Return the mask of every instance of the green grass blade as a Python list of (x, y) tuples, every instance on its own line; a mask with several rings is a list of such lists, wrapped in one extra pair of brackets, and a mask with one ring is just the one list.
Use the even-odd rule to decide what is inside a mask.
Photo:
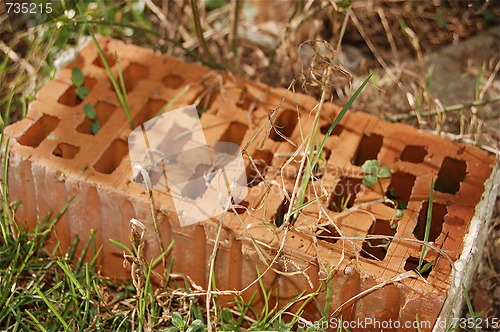
[(168, 248), (165, 249), (163, 253), (162, 253), (156, 258), (152, 261), (152, 267), (155, 267), (166, 254), (172, 249), (174, 242), (173, 240), (168, 247)]
[[(124, 111), (127, 118), (132, 129), (134, 129), (135, 125), (133, 120), (126, 96), (126, 91), (122, 91), (115, 78), (107, 61), (106, 57), (95, 36), (86, 18), (85, 14), (77, 4), (78, 9), (83, 20), (84, 24), (96, 47), (99, 55), (105, 67), (116, 94)], [(121, 70), (119, 70), (119, 75), (121, 75)]]
[(77, 262), (75, 266), (75, 271), (78, 271), (83, 262), (85, 256), (92, 242), (93, 244), (95, 240), (95, 235), (96, 231), (95, 229), (91, 229), (89, 238), (86, 242), (81, 252)]
[(110, 242), (118, 246), (126, 251), (129, 255), (134, 256), (134, 255), (131, 249), (129, 248), (124, 244), (120, 242), (113, 239), (109, 239)]
[(85, 291), (83, 287), (80, 282), (76, 279), (75, 275), (70, 270), (66, 262), (62, 262), (58, 260), (56, 262), (76, 288), (83, 297), (85, 297)]
[(327, 288), (325, 304), (324, 310), (323, 314), (325, 319), (328, 320), (332, 293), (332, 287), (333, 275), (331, 272), (331, 267), (332, 266), (328, 265), (327, 276), (328, 274), (326, 281)]
[[(477, 318), (481, 317), (482, 314), (480, 312), (478, 313), (474, 311), (471, 301), (470, 297), (464, 284), (462, 284), (462, 288), (464, 293), (464, 295), (466, 302), (467, 307), (470, 315), (473, 322), (477, 322), (476, 319)], [(476, 325), (478, 324), (474, 324), (474, 330), (477, 332), (481, 331), (480, 330)]]
[(171, 99), (155, 114), (155, 117), (160, 115), (164, 113), (166, 109), (167, 109), (172, 105), (183, 95), (190, 89), (190, 85), (187, 85), (180, 91)]
[[(373, 74), (370, 74), (365, 80), (358, 88), (345, 105), (337, 116), (325, 135), (318, 149), (319, 152), (322, 151), (327, 140), (335, 128), (342, 119), (346, 113), (350, 108), (359, 95), (371, 78)], [(312, 163), (310, 164), (315, 165), (317, 163), (321, 153), (319, 153), (317, 153)]]
[[(306, 290), (304, 290), (295, 297), (294, 299), (287, 303), (273, 315), (274, 316), (268, 320), (266, 327), (272, 324), (276, 319), (280, 318), (285, 311), (292, 306), (305, 294)], [(311, 300), (313, 296), (311, 296), (304, 302), (308, 302), (306, 304)]]
[[(2, 220), (0, 221), (0, 225), (4, 241), (7, 242), (8, 237), (14, 234), (13, 223), (11, 219), (8, 195), (8, 187), (7, 183), (8, 175), (7, 177), (10, 142), (10, 137), (8, 137), (5, 145), (5, 149), (2, 156), (3, 160), (3, 167), (2, 174), (3, 178), (1, 182), (2, 192)], [(0, 149), (2, 145), (4, 140), (3, 128), (2, 130), (0, 141)]]
[(313, 203), (326, 196), (325, 194), (324, 194), (309, 201), (303, 204), (292, 211), (292, 214), (294, 214), (302, 210), (309, 205)]
[[(432, 219), (433, 201), (434, 180), (432, 177), (431, 182), (431, 184), (429, 192), (429, 197), (427, 213), (427, 214), (424, 237), (424, 243), (428, 242), (431, 226)], [(420, 271), (422, 267), (422, 263), (423, 263), (427, 248), (425, 244), (423, 244), (421, 254), (419, 260), (418, 271)]]
[(25, 313), (29, 315), (33, 320), (38, 328), (43, 332), (47, 332), (47, 331), (34, 315), (27, 309), (25, 309)]
[[(349, 99), (337, 116), (325, 135), (318, 149), (316, 154), (312, 158), (312, 162), (308, 163), (305, 169), (302, 181), (297, 198), (297, 205), (299, 206), (303, 204), (305, 197), (307, 189), (308, 184), (311, 177), (312, 171), (314, 167), (317, 163), (319, 159), (327, 140), (335, 128), (342, 119), (346, 113), (350, 108), (359, 95), (371, 78), (373, 74), (370, 74)], [(294, 216), (295, 220), (298, 216), (297, 212)]]
[(52, 312), (57, 318), (65, 328), (67, 331), (70, 328), (66, 321), (65, 321), (49, 300), (47, 298), (40, 290), (38, 287), (34, 289), (36, 292), (42, 299)]

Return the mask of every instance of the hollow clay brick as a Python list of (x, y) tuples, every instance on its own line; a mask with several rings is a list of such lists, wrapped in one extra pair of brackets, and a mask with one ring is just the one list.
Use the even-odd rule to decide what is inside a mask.
[[(362, 112), (348, 112), (326, 144), (330, 155), (324, 176), (310, 185), (324, 184), (332, 191), (343, 175), (360, 182), (363, 175), (359, 163), (370, 156), (390, 167), (393, 175), (399, 172), (410, 200), (404, 214), (393, 231), (387, 225), (394, 216), (394, 210), (380, 203), (344, 216), (328, 208), (332, 193), (305, 208), (302, 216), (288, 233), (283, 251), (263, 279), (266, 286), (275, 285), (271, 300), (286, 304), (303, 291), (310, 293), (321, 287), (318, 298), (322, 306), (326, 301), (326, 278), (331, 279), (330, 313), (361, 292), (387, 282), (356, 301), (347, 302), (339, 314), (345, 321), (368, 317), (384, 320), (414, 321), (417, 314), (420, 321), (435, 321), (455, 279), (451, 264), (461, 257), (465, 238), (476, 215), (486, 225), (489, 212), (475, 209), (479, 202), (488, 198), (484, 183), (494, 175), (495, 159), (477, 148), (463, 146), (400, 124), (389, 124)], [(96, 245), (104, 247), (98, 261), (104, 274), (116, 277), (126, 277), (130, 274), (123, 266), (123, 251), (108, 239), (129, 243), (131, 217), (141, 220), (146, 224), (146, 256), (151, 259), (160, 253), (152, 221), (147, 192), (133, 181), (126, 143), (131, 130), (93, 44), (89, 43), (72, 63), (60, 70), (56, 79), (41, 89), (31, 104), (26, 118), (6, 128), (5, 132), (12, 137), (8, 173), (11, 198), (22, 201), (16, 215), (18, 222), (32, 228), (50, 213), (55, 214), (73, 196), (68, 209), (58, 222), (51, 246), (60, 240), (60, 254), (71, 244), (75, 236), (79, 237), (78, 253), (89, 238), (90, 230), (94, 228)], [(112, 55), (116, 53), (125, 78), (129, 103), (137, 125), (152, 118), (162, 106), (177, 95), (178, 99), (168, 110), (195, 103), (207, 110), (200, 118), (207, 141), (229, 141), (245, 147), (250, 155), (265, 155), (261, 148), (274, 155), (270, 164), (272, 170), (265, 175), (272, 193), (266, 197), (263, 181), (250, 189), (246, 200), (251, 212), (238, 214), (229, 211), (224, 220), (215, 267), (217, 289), (239, 290), (253, 282), (276, 254), (285, 232), (272, 224), (284, 197), (283, 184), (288, 192), (293, 189), (300, 158), (296, 157), (283, 171), (283, 180), (279, 171), (297, 147), (282, 139), (271, 129), (268, 133), (270, 112), (276, 109), (275, 123), (298, 147), (313, 125), (315, 98), (245, 81), (235, 76), (217, 72), (114, 40), (100, 39), (107, 55), (116, 78), (119, 71)], [(169, 191), (165, 189), (153, 192), (164, 248), (173, 241), (173, 272), (189, 275), (196, 284), (206, 288), (208, 283), (208, 264), (212, 251), (220, 218), (215, 217), (195, 225), (180, 227)], [(443, 220), (433, 220), (441, 230), (431, 245), (446, 252), (446, 257), (430, 249), (425, 259), (437, 261), (426, 278), (408, 278), (393, 283), (388, 281), (411, 268), (412, 257), (418, 261), (421, 249), (414, 234), (433, 178), (436, 183), (434, 202), (447, 208)], [(381, 261), (362, 253), (363, 243), (376, 218), (395, 237)], [(76, 100), (71, 81), (71, 67), (81, 67), (91, 90), (83, 102)], [(98, 118), (106, 120), (97, 134), (90, 134), (83, 109), (87, 102), (99, 109)], [(326, 241), (323, 236), (313, 241), (311, 234), (322, 234), (318, 223), (330, 228), (327, 216), (337, 223), (346, 238)], [(380, 187), (362, 189), (355, 197), (354, 204), (367, 203), (382, 197)], [(335, 104), (325, 103), (319, 126), (328, 128), (340, 110)], [(319, 319), (321, 314), (312, 302), (306, 309), (305, 317), (311, 320)], [(456, 185), (439, 178), (442, 166), (455, 179)], [(256, 284), (242, 295), (248, 300), (260, 287)], [(392, 179), (382, 179), (381, 184), (385, 194)], [(263, 299), (259, 294), (253, 303), (258, 307)], [(262, 243), (260, 252), (256, 251), (255, 242)], [(262, 131), (246, 146), (261, 126)], [(249, 160), (245, 157), (247, 170), (251, 169)], [(189, 84), (189, 89), (180, 96), (181, 91)], [(233, 297), (225, 296), (223, 300), (231, 301)], [(318, 207), (318, 202), (325, 208), (321, 212)]]

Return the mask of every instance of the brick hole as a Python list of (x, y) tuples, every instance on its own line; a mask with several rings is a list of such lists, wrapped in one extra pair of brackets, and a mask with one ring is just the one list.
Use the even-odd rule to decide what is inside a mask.
[[(338, 136), (340, 135), (344, 128), (342, 125), (338, 124), (337, 124), (333, 130), (331, 134), (331, 136)], [(320, 132), (324, 135), (326, 135), (331, 125), (332, 124), (327, 124), (320, 127)]]
[(340, 237), (341, 237), (337, 230), (334, 226), (327, 226), (325, 230), (320, 231), (320, 233), (316, 235), (320, 240), (328, 242), (333, 244), (337, 243)]
[(150, 98), (137, 114), (134, 117), (134, 123), (137, 127), (141, 125), (156, 116), (161, 109), (167, 104), (167, 101), (160, 99), (156, 99)]
[[(275, 121), (274, 124), (279, 132), (284, 136), (288, 138), (292, 135), (293, 131), (294, 130), (298, 120), (296, 111), (288, 109), (290, 110), (283, 110), (279, 115)], [(276, 133), (276, 132), (273, 128), (269, 137), (273, 140), (277, 142), (282, 142), (286, 140)]]
[(427, 155), (427, 151), (425, 147), (424, 146), (411, 145), (407, 146), (406, 146), (402, 153), (401, 152), (400, 160), (415, 163), (421, 163), (424, 161), (424, 157)]
[(460, 184), (464, 179), (466, 174), (466, 170), (467, 166), (465, 161), (455, 159), (448, 157), (446, 157), (443, 162), (440, 169), (435, 185), (435, 190), (445, 193), (454, 194), (458, 192), (460, 188)]
[(255, 166), (250, 162), (246, 169), (247, 179), (247, 186), (251, 187), (255, 186), (261, 182), (262, 182), (262, 179), (257, 171), (257, 169), (264, 178), (270, 165), (271, 166), (274, 155), (271, 151), (267, 150), (257, 150), (252, 156)]
[(195, 98), (195, 99), (190, 103), (195, 105), (196, 106), (199, 117), (201, 118), (203, 114), (204, 113), (209, 110), (212, 105), (220, 94), (220, 90), (217, 88), (208, 88), (198, 95)]
[(133, 91), (138, 82), (149, 77), (149, 69), (146, 67), (137, 63), (131, 63), (123, 72), (123, 77), (125, 84), (125, 88), (127, 93)]
[(242, 201), (236, 204), (235, 204), (233, 200), (233, 205), (238, 205), (234, 207), (234, 210), (231, 207), (227, 212), (234, 213), (234, 211), (235, 210), (238, 215), (242, 214), (246, 212), (249, 206), (249, 203), (246, 201)]
[(386, 194), (387, 198), (394, 200), (398, 204), (398, 208), (405, 209), (410, 199), (411, 193), (416, 179), (415, 175), (403, 172), (397, 172), (392, 174), (389, 189)]
[(191, 199), (195, 199), (201, 197), (205, 192), (208, 187), (206, 186), (205, 179), (203, 176), (210, 169), (210, 165), (206, 164), (199, 164), (190, 178), (186, 183), (185, 187), (181, 191), (182, 197), (187, 197)]
[(18, 143), (25, 146), (29, 146), (34, 148), (38, 147), (41, 142), (56, 128), (60, 120), (56, 117), (50, 116), (45, 114), (40, 118), (18, 139)]
[(370, 160), (377, 159), (377, 156), (383, 144), (383, 137), (379, 135), (373, 134), (365, 134), (362, 138), (357, 151), (353, 160), (353, 164), (358, 166), (362, 166), (365, 161)]
[[(406, 260), (404, 268), (406, 271), (410, 271), (417, 270), (418, 268), (419, 263), (420, 259), (419, 257), (413, 257), (411, 256)], [(433, 267), (431, 266), (429, 269), (421, 274), (424, 278), (427, 278), (431, 272)], [(429, 262), (425, 260), (423, 260), (421, 267), (425, 266)]]
[(230, 142), (235, 144), (239, 146), (242, 142), (246, 132), (248, 128), (248, 126), (242, 123), (236, 122), (232, 122), (221, 136), (219, 140), (221, 142)]
[(94, 169), (98, 172), (106, 174), (111, 174), (120, 164), (122, 160), (128, 153), (128, 147), (126, 142), (120, 139), (115, 139), (105, 152), (102, 155), (98, 162), (94, 165)]
[(52, 153), (54, 156), (66, 159), (72, 159), (77, 155), (80, 150), (80, 148), (71, 144), (65, 143), (60, 143), (54, 150)]
[[(114, 66), (116, 62), (116, 58), (115, 55), (106, 50), (104, 52), (105, 58), (109, 66), (112, 67)], [(94, 61), (91, 63), (94, 65), (101, 68), (106, 68), (104, 63), (102, 60), (101, 56), (98, 54)]]
[(169, 88), (176, 89), (183, 85), (185, 81), (184, 80), (181, 76), (174, 74), (168, 74), (162, 79), (162, 83), (167, 87)]
[(253, 96), (252, 97), (246, 88), (244, 88), (241, 92), (238, 100), (236, 104), (237, 107), (244, 111), (248, 111), (254, 101)]
[[(435, 241), (437, 237), (441, 234), (442, 230), (442, 226), (444, 221), (444, 218), (447, 213), (446, 205), (438, 203), (433, 203), (432, 210), (432, 215), (430, 231), (429, 236), (429, 242)], [(417, 239), (423, 241), (424, 239), (427, 216), (428, 202), (424, 202), (418, 216), (418, 221), (413, 233)]]
[[(326, 170), (326, 167), (324, 166), (319, 166), (319, 162), (313, 167), (313, 171), (312, 173), (313, 175), (312, 180), (317, 180), (322, 178)], [(327, 148), (323, 148), (324, 160), (327, 161), (328, 161), (331, 155), (331, 150)]]
[(335, 186), (329, 202), (328, 209), (335, 212), (342, 212), (342, 206), (345, 206), (345, 208), (351, 208), (353, 205), (357, 195), (360, 191), (362, 186), (362, 180), (360, 179), (344, 177), (341, 177), (339, 182)]
[[(106, 102), (98, 102), (94, 107), (96, 114), (96, 118), (101, 126), (102, 127), (109, 119), (114, 112), (116, 108), (114, 105)], [(91, 126), (94, 121), (86, 117), (79, 125), (76, 130), (81, 133), (93, 135), (91, 131)]]
[[(290, 204), (290, 203), (289, 199), (285, 196), (282, 202), (278, 208), (272, 220), (275, 226), (280, 227), (285, 221), (285, 216), (288, 211)], [(292, 218), (292, 216), (291, 215), (288, 221), (290, 222)], [(289, 197), (293, 194), (289, 193), (288, 193)]]
[[(375, 260), (375, 258), (380, 260), (384, 259), (387, 253), (389, 246), (392, 241), (392, 238), (367, 238), (363, 243), (362, 247), (361, 256), (370, 259)], [(392, 229), (390, 226), (390, 222), (386, 220), (376, 219), (370, 228), (368, 235), (379, 236), (394, 236), (396, 233), (396, 229)]]
[[(68, 106), (76, 106), (80, 104), (83, 100), (76, 94), (76, 87), (72, 84), (59, 98), (57, 101), (59, 103)], [(97, 82), (97, 80), (89, 77), (85, 77), (84, 84), (82, 85), (88, 87), (89, 94), (93, 89)]]

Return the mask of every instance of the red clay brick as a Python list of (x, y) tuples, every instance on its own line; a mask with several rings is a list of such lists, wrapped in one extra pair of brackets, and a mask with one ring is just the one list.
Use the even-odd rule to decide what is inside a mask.
[[(479, 149), (463, 146), (400, 124), (389, 124), (367, 114), (348, 112), (325, 145), (330, 152), (325, 175), (315, 182), (329, 187), (328, 195), (304, 209), (303, 215), (289, 232), (284, 249), (273, 268), (263, 279), (269, 286), (276, 276), (275, 292), (279, 303), (287, 303), (302, 291), (312, 292), (322, 285), (318, 300), (325, 304), (327, 270), (332, 267), (332, 285), (331, 312), (360, 292), (404, 273), (418, 259), (421, 248), (414, 235), (424, 202), (428, 200), (431, 179), (437, 182), (433, 202), (447, 208), (441, 228), (432, 245), (447, 251), (452, 262), (459, 258), (477, 205), (485, 194), (484, 183), (491, 175), (495, 159)], [(128, 273), (122, 266), (122, 250), (110, 242), (110, 238), (127, 244), (130, 230), (129, 221), (133, 216), (147, 224), (146, 255), (151, 258), (160, 253), (145, 190), (133, 182), (126, 143), (131, 130), (93, 44), (88, 44), (70, 66), (60, 70), (56, 79), (40, 90), (25, 119), (8, 127), (5, 132), (12, 137), (8, 179), (12, 198), (22, 200), (16, 219), (31, 228), (51, 211), (61, 208), (71, 197), (76, 196), (55, 228), (63, 251), (77, 234), (80, 239), (79, 251), (88, 239), (91, 228), (96, 230), (96, 244), (104, 246), (99, 261), (105, 274), (125, 278)], [(313, 123), (315, 98), (289, 92), (282, 103), (286, 90), (248, 82), (235, 76), (220, 73), (114, 40), (100, 39), (116, 77), (118, 69), (113, 56), (116, 52), (125, 77), (130, 106), (137, 125), (154, 116), (161, 107), (189, 84), (189, 88), (168, 110), (198, 102), (206, 111), (200, 118), (207, 141), (229, 141), (244, 147), (259, 128), (264, 127), (247, 149), (250, 154), (271, 164), (272, 170), (265, 175), (274, 193), (268, 196), (266, 204), (261, 204), (266, 197), (263, 182), (251, 188), (245, 202), (250, 207), (250, 214), (228, 212), (224, 222), (215, 269), (218, 289), (243, 289), (255, 279), (257, 266), (261, 274), (267, 267), (259, 255), (267, 255), (267, 264), (274, 257), (284, 235), (271, 223), (283, 200), (282, 183), (287, 191), (293, 190), (300, 157), (296, 157), (284, 171), (285, 179), (281, 180), (278, 172), (296, 147), (280, 137), (271, 129), (261, 152), (260, 147), (269, 127), (270, 110), (278, 109), (275, 125), (298, 146), (302, 144)], [(450, 261), (430, 250), (425, 260), (435, 259), (436, 263), (426, 280), (409, 278), (385, 286), (342, 308), (342, 318), (346, 320), (369, 317), (385, 320), (414, 321), (417, 314), (421, 321), (436, 319), (445, 300), (452, 278)], [(163, 243), (165, 247), (173, 240), (174, 272), (188, 274), (196, 284), (206, 288), (208, 281), (208, 262), (212, 251), (219, 218), (212, 218), (196, 225), (180, 227), (168, 189), (154, 191)], [(394, 231), (389, 224), (395, 211), (381, 203), (339, 218), (339, 213), (328, 208), (335, 186), (343, 181), (360, 182), (363, 176), (360, 166), (365, 159), (376, 159), (389, 167), (409, 202)], [(373, 250), (383, 260), (377, 260), (359, 250), (371, 242), (366, 237), (370, 232), (396, 236), (385, 253)], [(348, 238), (313, 240), (312, 234), (322, 234), (317, 222), (328, 226), (328, 218), (318, 210), (318, 202)], [(91, 91), (83, 102), (75, 97), (71, 81), (71, 67), (81, 67)], [(91, 135), (82, 106), (87, 103), (93, 104), (103, 125), (96, 135)], [(327, 102), (320, 119), (320, 140), (341, 108)], [(353, 204), (367, 203), (383, 196), (378, 186), (361, 189)], [(322, 317), (313, 304), (307, 307), (307, 317), (312, 320)], [(262, 244), (262, 252), (258, 254), (248, 234)], [(244, 296), (248, 298), (260, 288), (256, 283)], [(391, 179), (381, 179), (384, 192), (390, 187)], [(440, 174), (451, 174), (450, 178), (439, 179)], [(262, 297), (257, 297), (254, 303), (258, 305)]]

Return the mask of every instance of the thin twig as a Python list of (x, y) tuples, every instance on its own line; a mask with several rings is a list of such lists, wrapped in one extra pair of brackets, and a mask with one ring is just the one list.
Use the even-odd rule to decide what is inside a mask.
[[(147, 189), (150, 206), (153, 222), (158, 243), (162, 254), (166, 251), (164, 247), (161, 239), (161, 235), (157, 218), (154, 198), (152, 190), (153, 189), (151, 183), (148, 172), (141, 168), (141, 174), (146, 185)], [(153, 163), (153, 158), (151, 153), (151, 149), (149, 141), (144, 125), (141, 125), (141, 131), (147, 146), (147, 149), (150, 153), (150, 158)], [(165, 255), (162, 255), (162, 263), (164, 271), (164, 277), (168, 274), (167, 267)]]
[[(328, 79), (331, 73), (331, 67), (329, 66), (323, 71), (323, 80), (322, 85), (323, 89), (319, 104), (318, 105), (314, 121), (314, 125), (313, 130), (311, 130), (307, 137), (307, 144), (305, 148), (305, 152), (303, 158), (302, 156), (301, 163), (299, 169), (298, 174), (302, 174), (305, 165), (308, 160), (307, 152), (314, 150), (313, 145), (317, 142), (314, 142), (316, 135), (315, 130), (316, 132), (319, 121), (319, 118), (327, 95), (328, 85)], [(292, 216), (292, 212), (294, 207), (294, 203), (299, 187), (300, 176), (298, 176), (295, 182), (294, 189), (291, 196), (288, 210), (285, 216), (285, 219), (282, 227), (288, 227), (290, 217)], [(305, 197), (305, 192), (307, 188), (307, 184), (310, 178), (309, 172), (305, 172), (304, 177), (302, 177), (302, 181), (305, 181), (305, 185), (301, 184), (301, 190), (298, 194), (298, 199), (297, 206), (301, 206)], [(294, 215), (294, 219), (298, 216), (298, 212)], [(312, 164), (311, 168), (315, 166)]]
[(232, 0), (232, 29), (230, 33), (231, 46), (231, 50), (235, 58), (237, 59), (238, 55), (237, 44), (238, 36), (238, 32), (239, 16), (241, 0)]
[(383, 27), (386, 33), (389, 44), (393, 55), (395, 60), (396, 60), (396, 64), (400, 64), (401, 62), (399, 54), (393, 34), (391, 30), (383, 9), (381, 7), (377, 7), (376, 10), (380, 18)]
[(190, 2), (192, 10), (194, 26), (198, 40), (203, 50), (204, 54), (204, 55), (208, 57), (210, 63), (215, 64), (216, 64), (216, 62), (212, 54), (209, 50), (205, 39), (203, 35), (203, 30), (201, 26), (199, 12), (196, 2), (196, 0), (191, 0)]
[[(475, 101), (470, 103), (463, 104), (459, 104), (445, 107), (440, 110), (436, 109), (429, 112), (426, 112), (419, 114), (424, 117), (429, 116), (436, 115), (439, 113), (443, 113), (455, 111), (464, 109), (476, 106), (480, 106), (500, 101), (500, 96), (491, 99)], [(409, 114), (398, 114), (385, 117), (385, 120), (393, 122), (416, 117), (417, 116), (414, 112)]]
[(366, 290), (359, 293), (346, 301), (335, 310), (331, 315), (331, 317), (332, 317), (340, 311), (348, 304), (358, 299), (363, 297), (368, 294), (389, 284), (391, 284), (411, 277), (415, 278), (419, 276), (413, 271), (409, 271), (404, 273), (403, 273), (396, 276), (388, 280), (374, 286)]
[(377, 60), (393, 80), (393, 81), (397, 81), (395, 76), (392, 70), (387, 64), (379, 53), (377, 49), (370, 39), (368, 35), (365, 31), (362, 25), (357, 18), (353, 10), (349, 12), (352, 21), (363, 38), (367, 45), (371, 51), (375, 56)]
[(32, 65), (27, 61), (21, 57), (2, 41), (0, 39), (0, 50), (4, 53), (14, 62), (20, 63), (22, 67), (24, 67), (29, 75), (32, 75), (36, 73), (36, 71)]

